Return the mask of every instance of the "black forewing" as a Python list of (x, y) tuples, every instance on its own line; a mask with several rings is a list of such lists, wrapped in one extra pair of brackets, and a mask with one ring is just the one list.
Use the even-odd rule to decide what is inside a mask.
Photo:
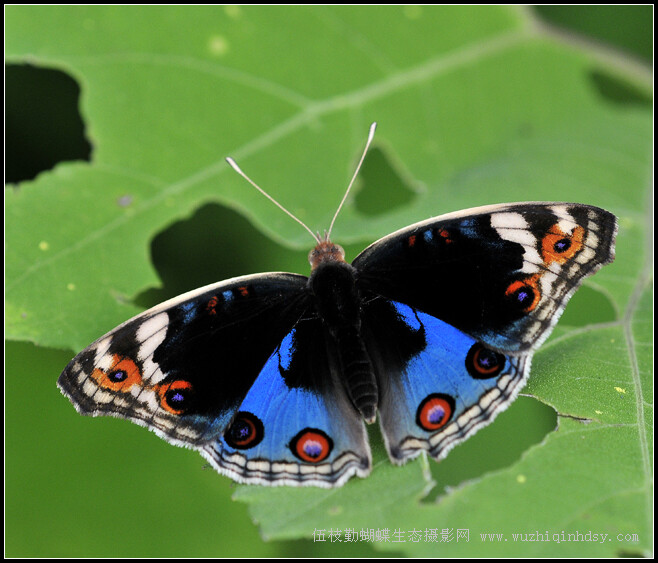
[[(502, 350), (519, 351), (530, 349), (547, 336), (570, 296), (585, 276), (591, 274), (614, 257), (615, 217), (607, 211), (594, 207), (576, 204), (544, 203), (525, 203), (483, 207), (438, 217), (405, 228), (374, 243), (360, 254), (352, 263), (358, 272), (358, 284), (366, 302), (377, 295), (407, 304), (436, 317), (472, 336)], [(542, 243), (556, 225), (568, 226), (569, 224), (583, 227), (582, 251), (566, 264), (543, 264)], [(541, 298), (531, 313), (508, 297), (516, 279), (534, 283), (541, 293)], [(505, 226), (508, 217), (511, 228)], [(534, 278), (527, 272), (536, 272)]]

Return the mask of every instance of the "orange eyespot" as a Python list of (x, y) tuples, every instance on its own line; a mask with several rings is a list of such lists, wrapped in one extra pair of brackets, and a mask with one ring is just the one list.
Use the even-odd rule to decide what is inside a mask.
[(138, 384), (142, 381), (141, 373), (134, 361), (129, 358), (120, 356), (115, 354), (112, 359), (112, 363), (109, 369), (105, 370), (98, 368), (94, 369), (91, 376), (100, 387), (113, 391), (127, 393), (133, 385)]
[(559, 227), (558, 224), (554, 224), (542, 240), (542, 258), (547, 265), (556, 262), (560, 264), (565, 263), (581, 250), (583, 243), (583, 239), (585, 232), (584, 228), (580, 226), (576, 226), (571, 234), (564, 233)]
[(171, 414), (180, 415), (184, 413), (189, 408), (190, 402), (193, 392), (193, 387), (191, 383), (183, 380), (178, 380), (173, 382), (160, 385), (157, 386), (157, 391), (160, 397), (160, 405)]
[(323, 431), (316, 429), (306, 429), (301, 432), (291, 441), (290, 448), (293, 454), (301, 460), (312, 463), (318, 463), (326, 459), (330, 454), (333, 448), (333, 441)]
[(455, 405), (454, 399), (448, 395), (440, 394), (432, 394), (425, 398), (420, 404), (417, 412), (416, 423), (423, 429), (427, 431), (434, 431), (438, 430), (447, 424), (454, 413)]
[(538, 287), (539, 274), (522, 279), (513, 281), (505, 291), (505, 295), (513, 304), (516, 307), (525, 313), (529, 313), (535, 309), (541, 298), (541, 294)]

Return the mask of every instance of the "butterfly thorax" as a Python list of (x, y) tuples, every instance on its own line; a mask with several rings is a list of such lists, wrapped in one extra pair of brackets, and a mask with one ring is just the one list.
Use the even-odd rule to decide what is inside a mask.
[(356, 269), (345, 261), (343, 248), (328, 241), (319, 244), (308, 256), (313, 268), (307, 285), (314, 298), (316, 311), (335, 343), (340, 360), (342, 379), (351, 401), (367, 422), (374, 422), (377, 405), (378, 394), (374, 371), (361, 334), (361, 301), (356, 283)]

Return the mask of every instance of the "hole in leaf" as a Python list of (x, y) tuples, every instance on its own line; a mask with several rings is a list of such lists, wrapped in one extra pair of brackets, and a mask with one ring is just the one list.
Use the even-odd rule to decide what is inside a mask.
[(446, 487), (455, 487), (466, 481), (482, 476), (487, 473), (510, 466), (520, 459), (523, 453), (532, 446), (541, 442), (551, 432), (557, 428), (557, 414), (554, 409), (533, 398), (521, 396), (507, 410), (503, 412), (488, 426), (482, 429), (451, 451), (446, 458), (439, 463), (429, 460), (432, 477), (436, 482), (436, 486), (428, 497), (423, 501), (432, 502), (445, 493)]
[(608, 101), (615, 104), (626, 105), (636, 105), (650, 108), (652, 104), (651, 98), (628, 82), (608, 74), (595, 70), (590, 72), (590, 79), (594, 87), (601, 96)]
[(370, 149), (359, 174), (360, 186), (354, 198), (355, 207), (361, 214), (369, 216), (381, 215), (391, 211), (396, 208), (403, 206), (411, 202), (415, 196), (414, 191), (409, 188), (391, 164), (387, 156), (381, 149), (375, 147)]
[(91, 146), (84, 134), (84, 124), (79, 111), (80, 86), (70, 75), (58, 70), (39, 68), (29, 65), (6, 65), (6, 183), (17, 183), (34, 178), (41, 172), (52, 169), (60, 161), (90, 160)]
[(146, 308), (191, 290), (237, 276), (272, 271), (287, 271), (307, 274), (310, 268), (307, 259), (308, 250), (298, 251), (283, 247), (260, 232), (243, 216), (233, 210), (218, 204), (209, 204), (200, 208), (188, 219), (177, 222), (156, 236), (151, 243), (152, 261), (163, 283), (163, 287), (146, 290), (135, 299), (135, 303)]

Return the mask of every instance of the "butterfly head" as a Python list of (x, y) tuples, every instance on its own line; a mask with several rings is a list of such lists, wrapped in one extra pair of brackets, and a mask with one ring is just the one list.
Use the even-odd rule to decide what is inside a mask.
[(309, 254), (308, 259), (312, 269), (315, 270), (321, 263), (332, 262), (345, 262), (345, 253), (342, 247), (326, 239), (325, 240), (321, 240)]

